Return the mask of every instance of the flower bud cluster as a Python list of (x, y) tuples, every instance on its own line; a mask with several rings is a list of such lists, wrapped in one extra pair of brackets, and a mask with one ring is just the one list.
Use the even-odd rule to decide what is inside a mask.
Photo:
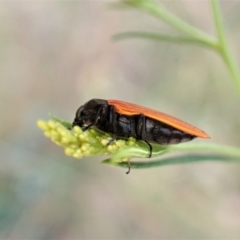
[(71, 131), (61, 124), (61, 123), (53, 121), (52, 120), (48, 121), (38, 120), (37, 124), (40, 129), (43, 130), (45, 136), (49, 138), (58, 145), (63, 147), (66, 155), (71, 156), (75, 158), (82, 158), (83, 156), (102, 155), (107, 155), (115, 153), (119, 150), (127, 146), (138, 146), (137, 141), (133, 138), (126, 139), (121, 139), (114, 141), (110, 144), (109, 143), (111, 139), (111, 134), (103, 133), (94, 129), (90, 129), (84, 132), (80, 127), (74, 126)]

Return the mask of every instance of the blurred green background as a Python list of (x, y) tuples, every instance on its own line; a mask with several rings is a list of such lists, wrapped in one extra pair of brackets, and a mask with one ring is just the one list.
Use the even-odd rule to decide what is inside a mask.
[[(125, 169), (99, 164), (104, 158), (86, 158), (78, 160), (65, 156), (62, 149), (49, 141), (36, 126), (37, 119), (48, 119), (48, 112), (68, 121), (72, 121), (78, 107), (92, 98), (120, 99), (154, 108), (173, 115), (190, 123), (205, 131), (211, 136), (211, 140), (195, 140), (195, 142), (204, 142), (224, 144), (240, 147), (240, 121), (239, 100), (229, 75), (223, 63), (217, 54), (201, 47), (174, 44), (137, 39), (114, 42), (110, 39), (116, 33), (129, 30), (149, 30), (165, 33), (176, 33), (165, 24), (154, 18), (132, 10), (112, 10), (107, 7), (110, 2), (97, 0), (77, 1), (0, 1), (0, 104), (1, 110), (0, 147), (0, 239), (7, 239), (240, 239), (240, 165), (212, 162), (168, 166), (160, 168), (136, 170), (132, 169), (131, 174), (125, 175)], [(159, 1), (171, 11), (188, 22), (213, 35), (215, 34), (209, 1), (184, 1)], [(220, 1), (231, 47), (240, 63), (240, 26), (240, 1)]]

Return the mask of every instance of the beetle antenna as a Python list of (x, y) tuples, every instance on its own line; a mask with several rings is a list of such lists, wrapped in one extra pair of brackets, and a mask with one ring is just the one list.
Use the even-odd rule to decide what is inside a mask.
[(128, 172), (127, 170), (126, 174), (129, 174), (131, 169), (131, 164), (129, 160), (128, 160), (127, 164), (128, 162)]

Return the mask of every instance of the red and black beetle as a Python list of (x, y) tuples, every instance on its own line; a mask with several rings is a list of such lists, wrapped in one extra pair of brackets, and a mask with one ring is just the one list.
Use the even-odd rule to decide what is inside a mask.
[(197, 137), (204, 138), (211, 138), (205, 132), (193, 126), (167, 114), (148, 108), (127, 102), (116, 100), (112, 100), (92, 99), (86, 103), (77, 110), (75, 120), (74, 118), (73, 126), (79, 126), (86, 130), (91, 127), (95, 127), (105, 132), (110, 133), (113, 135), (109, 143), (110, 144), (118, 138), (127, 138), (132, 137), (138, 140), (142, 140), (148, 144), (150, 152), (149, 157), (152, 155), (152, 147), (150, 143), (154, 143), (166, 145), (169, 144), (176, 144), (189, 141)]

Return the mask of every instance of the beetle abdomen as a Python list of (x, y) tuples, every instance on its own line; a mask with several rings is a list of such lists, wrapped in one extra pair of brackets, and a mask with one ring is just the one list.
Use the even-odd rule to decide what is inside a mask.
[(192, 135), (182, 131), (174, 128), (166, 124), (153, 120), (148, 118), (146, 121), (146, 137), (147, 141), (154, 143), (163, 144), (163, 145), (174, 144), (190, 141), (196, 137)]

